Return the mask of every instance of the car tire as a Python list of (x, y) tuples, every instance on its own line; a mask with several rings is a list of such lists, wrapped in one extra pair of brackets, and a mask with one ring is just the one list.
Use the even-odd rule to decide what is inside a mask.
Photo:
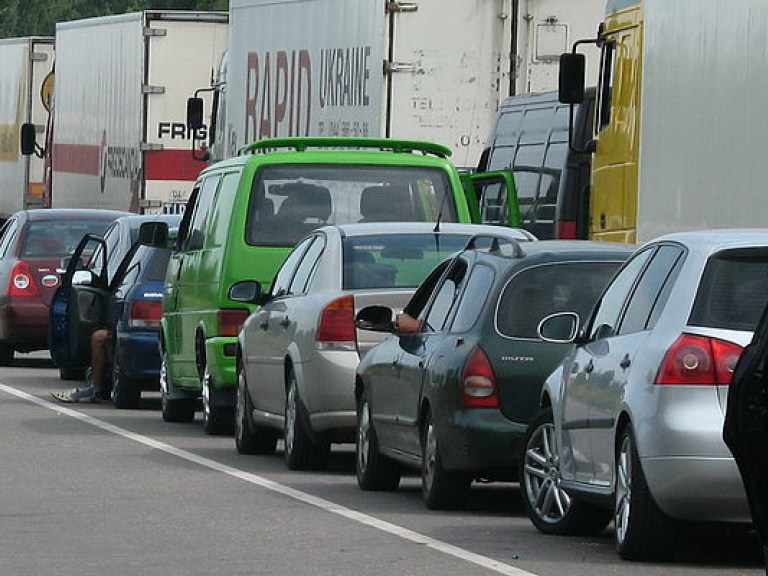
[(15, 350), (13, 346), (9, 344), (0, 344), (0, 366), (9, 366), (13, 363), (15, 352)]
[(221, 406), (213, 404), (212, 397), (214, 390), (213, 382), (209, 366), (207, 360), (203, 369), (202, 382), (203, 424), (206, 433), (210, 435), (226, 435), (234, 433), (235, 423), (235, 411), (233, 406)]
[(441, 452), (438, 443), (433, 413), (429, 411), (425, 419), (421, 438), (422, 452), (422, 464), (421, 468), (422, 482), (422, 493), (424, 501), (428, 509), (439, 510), (454, 510), (464, 508), (468, 499), (471, 486), (472, 478), (469, 474), (465, 472), (447, 470), (443, 467)]
[(541, 533), (555, 535), (580, 535), (595, 534), (603, 531), (613, 517), (610, 508), (602, 508), (572, 497), (561, 485), (560, 456), (556, 447), (555, 432), (552, 409), (548, 408), (539, 413), (529, 424), (525, 437), (521, 466), (521, 488), (523, 504), (530, 520)]
[(330, 455), (330, 443), (314, 441), (307, 429), (308, 417), (305, 412), (299, 394), (295, 374), (292, 369), (289, 374), (289, 381), (286, 395), (284, 427), (285, 461), (290, 470), (321, 470), (327, 467)]
[(112, 399), (115, 407), (121, 409), (133, 409), (139, 407), (141, 396), (141, 381), (126, 376), (121, 367), (119, 356), (115, 354), (113, 362), (112, 387)]
[(86, 373), (86, 368), (82, 367), (59, 367), (59, 375), (61, 380), (69, 381), (78, 380), (84, 380)]
[(252, 406), (243, 369), (238, 367), (238, 384), (235, 423), (235, 442), (238, 453), (253, 455), (269, 455), (275, 453), (278, 435), (276, 430), (257, 425), (252, 420)]
[(371, 491), (392, 491), (397, 490), (401, 479), (401, 469), (399, 463), (381, 454), (379, 450), (379, 446), (377, 437), (370, 414), (370, 406), (364, 392), (358, 402), (356, 440), (356, 473), (358, 485), (362, 490)]
[(618, 437), (615, 466), (616, 480), (614, 515), (616, 548), (619, 554), (624, 560), (653, 561), (666, 561), (673, 557), (677, 544), (677, 527), (675, 521), (662, 512), (654, 500), (646, 481), (639, 458), (632, 428), (628, 425), (623, 428)]
[(184, 423), (193, 422), (195, 415), (195, 408), (196, 404), (193, 398), (173, 398), (172, 393), (174, 386), (170, 379), (167, 364), (166, 352), (164, 350), (161, 355), (160, 377), (161, 399), (161, 410), (163, 420), (167, 422), (179, 422)]

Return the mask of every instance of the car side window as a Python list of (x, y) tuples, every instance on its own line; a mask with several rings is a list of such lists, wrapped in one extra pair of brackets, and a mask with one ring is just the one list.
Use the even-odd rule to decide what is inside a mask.
[(309, 237), (298, 244), (285, 260), (275, 276), (270, 292), (272, 297), (276, 297), (283, 296), (289, 293), (290, 284), (301, 258), (315, 237)]
[[(653, 310), (663, 307), (664, 302), (660, 301), (661, 294), (683, 252), (680, 247), (671, 245), (663, 245), (658, 250), (646, 268), (629, 301), (618, 331), (621, 335), (638, 332), (648, 329), (651, 316)], [(669, 290), (667, 290), (664, 300), (668, 297)]]
[(591, 341), (615, 335), (617, 329), (620, 316), (628, 295), (655, 249), (646, 249), (633, 257), (616, 276), (601, 297), (591, 321), (589, 331)]
[(488, 297), (489, 292), (493, 283), (495, 274), (492, 268), (482, 265), (477, 265), (471, 272), (467, 281), (465, 290), (458, 305), (457, 311), (451, 327), (451, 332), (459, 333), (468, 331), (472, 328), (479, 317), (481, 309)]
[(424, 323), (425, 331), (432, 332), (437, 332), (443, 330), (458, 298), (466, 275), (467, 263), (462, 260), (456, 260), (447, 272), (439, 286), (424, 319)]
[(296, 272), (290, 284), (289, 289), (290, 294), (298, 295), (306, 293), (311, 279), (320, 259), (325, 246), (325, 237), (318, 235), (306, 251), (296, 270)]
[(220, 179), (220, 175), (214, 175), (205, 179), (202, 183), (190, 225), (185, 247), (187, 251), (202, 249), (204, 245), (206, 226), (211, 208)]
[(1, 237), (0, 238), (0, 257), (5, 257), (12, 242), (16, 236), (18, 231), (18, 220), (11, 218), (3, 228)]

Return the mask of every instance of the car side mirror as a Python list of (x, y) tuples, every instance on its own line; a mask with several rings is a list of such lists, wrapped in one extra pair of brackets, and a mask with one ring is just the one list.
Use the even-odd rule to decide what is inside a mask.
[(265, 296), (260, 282), (251, 280), (247, 280), (238, 282), (230, 286), (228, 293), (228, 297), (232, 300), (237, 302), (255, 304), (262, 304)]
[(374, 305), (365, 307), (359, 311), (355, 318), (355, 326), (360, 329), (379, 332), (393, 332), (393, 310), (387, 307), (378, 305)]
[(78, 270), (73, 273), (72, 279), (72, 285), (92, 285), (94, 280), (94, 276), (92, 272), (88, 270)]
[(578, 314), (571, 312), (563, 312), (550, 315), (542, 319), (537, 328), (538, 337), (546, 342), (557, 343), (573, 343), (577, 337), (580, 320)]
[(138, 240), (139, 244), (157, 248), (170, 248), (169, 241), (169, 228), (167, 222), (143, 222), (139, 229)]

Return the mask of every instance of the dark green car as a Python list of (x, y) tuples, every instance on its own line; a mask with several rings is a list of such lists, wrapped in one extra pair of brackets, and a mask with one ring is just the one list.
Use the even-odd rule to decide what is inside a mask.
[[(554, 240), (519, 244), (506, 242), (483, 249), (468, 249), (437, 267), (419, 288), (404, 310), (421, 321), (418, 333), (393, 335), (364, 356), (356, 372), (356, 393), (358, 410), (356, 467), (359, 486), (365, 490), (393, 490), (398, 488), (402, 467), (421, 469), (423, 495), (428, 509), (461, 508), (466, 502), (472, 480), (516, 480), (526, 425), (537, 412), (540, 391), (545, 378), (558, 366), (570, 346), (544, 342), (537, 337), (538, 323), (557, 311), (576, 311), (586, 316), (621, 263), (632, 253), (632, 246), (599, 242)], [(357, 321), (360, 328), (392, 330), (392, 311), (378, 306), (360, 310)]]

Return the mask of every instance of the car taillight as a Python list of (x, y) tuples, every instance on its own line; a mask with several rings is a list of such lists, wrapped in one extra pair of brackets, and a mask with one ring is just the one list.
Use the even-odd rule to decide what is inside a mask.
[(357, 345), (354, 321), (354, 297), (350, 295), (345, 295), (333, 300), (324, 307), (320, 315), (316, 332), (315, 339), (320, 348), (327, 349), (331, 348), (349, 350), (356, 350)]
[(239, 333), (242, 325), (250, 313), (248, 309), (220, 309), (218, 313), (219, 329), (219, 336), (237, 336)]
[(14, 266), (11, 273), (9, 281), (8, 292), (8, 297), (36, 297), (40, 296), (40, 292), (36, 282), (30, 270), (29, 264), (24, 261), (18, 261)]
[(682, 334), (668, 350), (656, 377), (655, 384), (718, 385), (727, 385), (731, 383), (734, 368), (743, 350), (741, 346), (725, 341), (707, 337)]
[(556, 238), (561, 239), (577, 239), (576, 233), (577, 231), (576, 222), (571, 220), (557, 220)]
[(134, 301), (130, 303), (128, 323), (131, 328), (156, 328), (160, 326), (160, 321), (162, 314), (162, 301)]
[(493, 369), (485, 353), (480, 347), (475, 346), (466, 362), (462, 373), (461, 388), (462, 403), (469, 407), (499, 407), (499, 401)]

